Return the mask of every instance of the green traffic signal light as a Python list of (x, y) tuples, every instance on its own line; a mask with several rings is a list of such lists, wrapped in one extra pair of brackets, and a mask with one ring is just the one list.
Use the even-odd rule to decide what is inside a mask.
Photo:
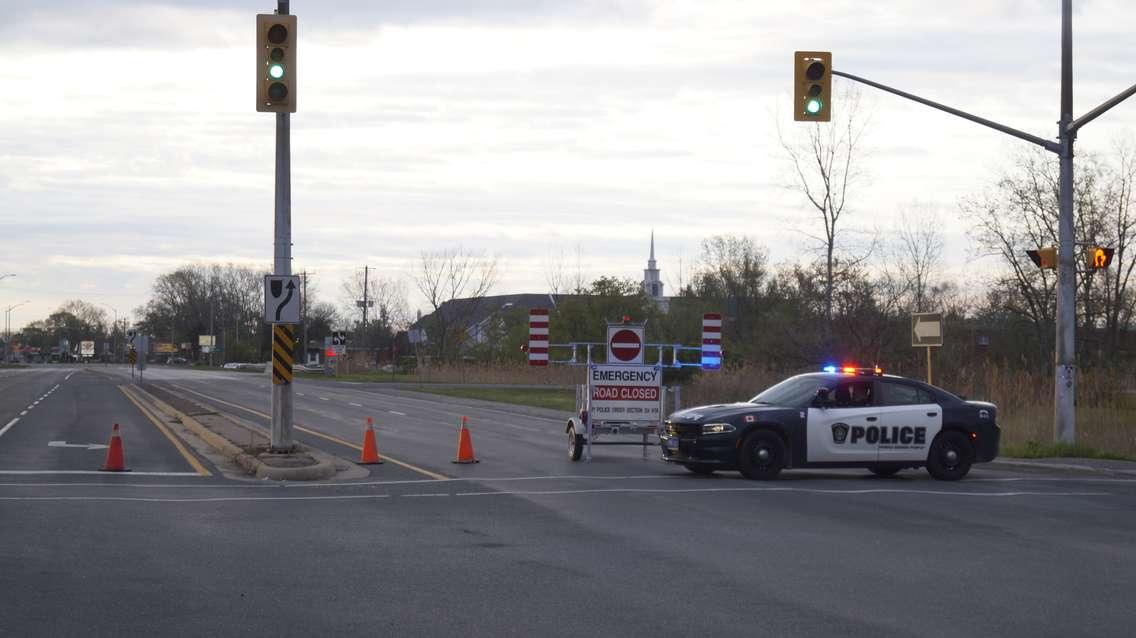
[(807, 101), (805, 108), (807, 113), (814, 115), (818, 113), (822, 110), (823, 106), (822, 101), (816, 98), (812, 98)]
[(271, 78), (276, 79), (280, 79), (285, 75), (285, 71), (283, 65), (278, 63), (276, 63), (269, 66), (268, 73)]

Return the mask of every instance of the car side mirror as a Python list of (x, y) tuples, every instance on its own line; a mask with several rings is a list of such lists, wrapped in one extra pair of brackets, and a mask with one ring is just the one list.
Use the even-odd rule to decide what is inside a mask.
[(826, 408), (831, 404), (829, 388), (822, 387), (817, 389), (814, 401), (814, 405), (821, 408)]

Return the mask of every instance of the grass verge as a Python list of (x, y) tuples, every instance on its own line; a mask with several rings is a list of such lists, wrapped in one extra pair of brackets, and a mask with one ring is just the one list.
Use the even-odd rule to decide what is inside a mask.
[(570, 412), (575, 409), (575, 392), (571, 389), (549, 388), (488, 388), (484, 387), (466, 388), (434, 388), (429, 386), (415, 389), (417, 391), (455, 397), (476, 399), (566, 411)]
[(1097, 449), (1079, 444), (1051, 443), (1039, 443), (1035, 441), (1028, 441), (1022, 445), (1008, 445), (1001, 448), (1000, 455), (1010, 457), (1034, 459), (1041, 458), (1089, 458), (1115, 460), (1136, 461), (1136, 457)]

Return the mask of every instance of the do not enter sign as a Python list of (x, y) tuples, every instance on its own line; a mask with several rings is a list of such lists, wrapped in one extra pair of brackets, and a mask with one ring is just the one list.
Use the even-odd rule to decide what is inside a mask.
[(607, 362), (612, 363), (626, 363), (643, 364), (643, 347), (644, 331), (643, 326), (609, 325), (607, 339)]

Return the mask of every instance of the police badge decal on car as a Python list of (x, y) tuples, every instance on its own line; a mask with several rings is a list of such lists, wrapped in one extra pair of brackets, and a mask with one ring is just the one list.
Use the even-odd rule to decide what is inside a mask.
[(846, 440), (849, 430), (849, 426), (843, 423), (836, 423), (832, 425), (832, 432), (834, 443), (843, 444)]

